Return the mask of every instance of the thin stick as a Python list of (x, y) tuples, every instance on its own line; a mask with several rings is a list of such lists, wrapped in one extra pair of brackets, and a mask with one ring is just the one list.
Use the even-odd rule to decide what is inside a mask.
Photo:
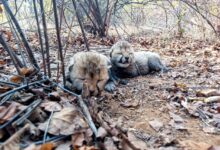
[(15, 55), (9, 47), (5, 41), (1, 33), (0, 36), (0, 42), (2, 45), (5, 51), (7, 51), (10, 56), (17, 71), (20, 76), (21, 74), (20, 69), (17, 63), (16, 62), (15, 56), (13, 55)]
[[(54, 142), (62, 140), (70, 136), (71, 135), (57, 135), (59, 136), (54, 136), (50, 138), (49, 138), (45, 141), (46, 143), (49, 142)], [(21, 148), (24, 148), (29, 146), (29, 143), (23, 143), (25, 144), (22, 143), (20, 144)], [(43, 141), (42, 140), (34, 142), (35, 145), (42, 145), (43, 143)]]
[(11, 93), (13, 94), (10, 94), (4, 97), (0, 102), (0, 106), (2, 106), (6, 101), (10, 100), (10, 99), (13, 95), (15, 93)]
[[(15, 29), (13, 24), (7, 13), (6, 14), (7, 20), (9, 21), (9, 25), (14, 37), (16, 43), (17, 41), (18, 45), (19, 45), (19, 41), (17, 40), (17, 36), (18, 36), (16, 32), (16, 29)], [(15, 51), (10, 51), (12, 52), (14, 57), (16, 61), (17, 64), (18, 62), (19, 67), (21, 68), (25, 67), (24, 66), (21, 62), (19, 58), (18, 58), (14, 52)], [(20, 46), (19, 47), (20, 52), (21, 51)]]
[(42, 80), (33, 82), (29, 84), (25, 85), (23, 85), (14, 89), (4, 93), (0, 95), (0, 99), (6, 96), (7, 95), (8, 95), (15, 92), (23, 89), (28, 87), (29, 86), (35, 85), (35, 84), (44, 82), (45, 81), (47, 80), (45, 79)]
[(17, 87), (21, 85), (11, 82), (5, 81), (0, 80), (0, 85), (14, 86)]
[(41, 14), (43, 26), (44, 36), (45, 40), (46, 52), (46, 60), (48, 72), (49, 79), (51, 76), (50, 61), (49, 45), (47, 30), (46, 20), (45, 17), (45, 13), (43, 4), (43, 0), (38, 1), (40, 2)]
[(46, 141), (47, 133), (49, 129), (49, 127), (52, 117), (54, 113), (54, 111), (52, 111), (50, 116), (48, 120), (48, 121), (44, 134), (43, 139), (43, 143), (47, 142)]
[(75, 0), (72, 0), (73, 5), (75, 10), (76, 16), (81, 29), (81, 31), (83, 35), (84, 40), (86, 45), (87, 50), (89, 51), (90, 50), (89, 47), (87, 39), (85, 35), (85, 34), (81, 20), (77, 9), (76, 6)]
[(62, 50), (62, 46), (60, 36), (59, 24), (57, 14), (56, 0), (53, 0), (53, 4), (54, 14), (56, 29), (57, 37), (59, 52), (59, 54), (61, 62), (61, 67), (63, 78), (63, 82), (64, 86), (66, 85), (65, 74), (64, 66), (64, 62)]
[(85, 13), (88, 18), (92, 23), (95, 28), (97, 28), (96, 24), (95, 23), (91, 17), (90, 16), (86, 9), (81, 2), (78, 1), (78, 2), (83, 9)]
[(29, 104), (27, 111), (23, 114), (21, 114), (23, 115), (14, 122), (12, 124), (13, 127), (18, 126), (20, 126), (32, 113), (40, 104), (42, 101), (41, 99), (37, 99), (39, 100), (35, 100), (30, 106)]
[(7, 1), (3, 0), (5, 1), (2, 1), (2, 5), (3, 4), (6, 11), (9, 15), (15, 25), (17, 29), (19, 34), (20, 34), (22, 41), (23, 42), (28, 54), (30, 61), (35, 68), (35, 69), (39, 70), (39, 67), (35, 58), (29, 45), (25, 37), (24, 33), (23, 33), (21, 28), (17, 20), (13, 14), (11, 10), (8, 5)]
[(47, 75), (46, 68), (45, 56), (44, 53), (43, 44), (41, 32), (39, 21), (38, 16), (36, 4), (36, 0), (33, 0), (34, 7), (35, 17), (37, 25), (38, 34), (41, 50), (43, 62), (44, 75)]

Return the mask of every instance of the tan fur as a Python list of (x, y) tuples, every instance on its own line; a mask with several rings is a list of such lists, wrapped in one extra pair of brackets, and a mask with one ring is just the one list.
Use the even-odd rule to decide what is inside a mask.
[(130, 43), (126, 41), (120, 41), (118, 42), (112, 46), (110, 54), (111, 61), (113, 66), (112, 68), (112, 72), (113, 72), (119, 77), (134, 77), (140, 75), (145, 75), (149, 73), (151, 71), (165, 71), (167, 70), (165, 66), (161, 63), (160, 57), (158, 54), (151, 52), (142, 51), (138, 52), (134, 52), (132, 47)]
[(105, 56), (101, 54), (99, 54), (95, 52), (78, 52), (71, 58), (67, 69), (68, 69), (68, 77), (71, 83), (73, 88), (78, 91), (82, 91), (84, 81), (85, 83), (86, 81), (87, 88), (89, 92), (87, 92), (86, 96), (95, 96), (101, 93), (104, 89), (105, 85), (109, 79), (108, 70), (110, 67), (110, 63), (109, 59)]

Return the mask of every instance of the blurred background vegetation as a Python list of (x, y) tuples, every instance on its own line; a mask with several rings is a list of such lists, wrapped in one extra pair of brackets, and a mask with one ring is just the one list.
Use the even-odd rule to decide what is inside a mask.
[[(76, 0), (77, 10), (78, 11), (85, 30), (96, 35), (103, 36), (111, 35), (130, 36), (132, 35), (152, 37), (151, 36), (159, 35), (163, 37), (180, 37), (207, 38), (215, 38), (219, 36), (220, 30), (220, 1), (218, 0), (201, 1), (191, 0), (80, 0)], [(33, 0), (8, 0), (9, 4), (20, 24), (23, 30), (30, 31), (37, 31), (35, 16), (34, 15)], [(72, 0), (57, 0), (60, 20), (61, 20), (60, 27), (63, 30), (69, 29), (73, 35), (78, 34), (80, 31), (72, 2)], [(51, 0), (44, 0), (45, 13), (48, 26), (48, 29), (53, 29), (54, 27), (53, 9)], [(6, 28), (8, 24), (6, 23), (9, 21), (2, 5), (0, 5), (0, 22), (1, 28)], [(42, 13), (38, 4), (37, 6), (39, 14)]]

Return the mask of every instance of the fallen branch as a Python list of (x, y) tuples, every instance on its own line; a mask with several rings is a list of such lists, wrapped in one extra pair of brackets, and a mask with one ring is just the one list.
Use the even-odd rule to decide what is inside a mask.
[(17, 120), (15, 122), (14, 121), (12, 125), (13, 127), (21, 125), (32, 113), (39, 105), (42, 101), (41, 100), (38, 100), (34, 101), (30, 106), (29, 104), (28, 108), (26, 108), (27, 111)]
[(21, 85), (11, 82), (7, 81), (4, 81), (0, 80), (0, 85), (14, 86), (17, 87)]
[(47, 133), (49, 129), (49, 127), (52, 117), (54, 113), (54, 111), (52, 111), (50, 116), (48, 120), (48, 121), (44, 134), (43, 139), (43, 143), (45, 143), (47, 138)]
[(4, 97), (0, 102), (0, 106), (4, 104), (6, 101), (10, 100), (11, 96), (13, 96), (14, 93), (13, 93), (11, 94), (10, 94)]
[(44, 79), (42, 80), (33, 82), (29, 84), (23, 85), (14, 89), (4, 93), (0, 95), (0, 99), (4, 97), (17, 91), (21, 90), (30, 86), (32, 86), (36, 84), (41, 83), (46, 81), (46, 79)]

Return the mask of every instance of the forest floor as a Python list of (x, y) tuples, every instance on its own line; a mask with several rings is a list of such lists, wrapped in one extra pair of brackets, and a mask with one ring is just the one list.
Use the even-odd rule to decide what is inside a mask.
[[(194, 40), (189, 38), (177, 39), (143, 38), (131, 37), (129, 40), (136, 51), (143, 50), (156, 52), (160, 54), (163, 62), (170, 68), (169, 72), (164, 74), (156, 73), (129, 79), (127, 85), (119, 85), (114, 93), (110, 93), (104, 92), (103, 96), (96, 98), (92, 98), (97, 101), (100, 109), (108, 114), (113, 120), (116, 123), (130, 131), (139, 139), (143, 140), (147, 145), (148, 149), (182, 149), (197, 150), (218, 149), (220, 145), (220, 55), (220, 43), (206, 40)], [(99, 40), (100, 39), (89, 38), (89, 42), (92, 50), (96, 50), (100, 52), (108, 54), (109, 47), (115, 42), (114, 38)], [(85, 46), (80, 35), (74, 39), (70, 40), (66, 50), (65, 60), (68, 61), (68, 58), (76, 52), (83, 50)], [(56, 61), (57, 51), (56, 41), (51, 44), (51, 65), (53, 74), (53, 78), (61, 82), (61, 77), (56, 78), (57, 59)], [(40, 51), (36, 48), (38, 41), (34, 34), (29, 41), (35, 50), (35, 56), (42, 66)], [(1, 57), (2, 66), (1, 70), (12, 70), (12, 66), (3, 64), (3, 57)], [(51, 39), (55, 41), (55, 37), (51, 34)], [(17, 48), (10, 42), (11, 47)], [(0, 75), (0, 79), (6, 76)]]

